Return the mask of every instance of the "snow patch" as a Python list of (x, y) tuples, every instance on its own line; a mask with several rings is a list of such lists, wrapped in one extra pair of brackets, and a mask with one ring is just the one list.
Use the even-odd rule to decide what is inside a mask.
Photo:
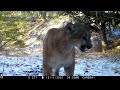
[[(31, 76), (33, 75), (42, 76), (42, 53), (40, 53), (38, 54), (37, 52), (35, 53), (27, 56), (21, 57), (6, 56), (2, 55), (0, 57), (0, 73), (2, 73), (4, 77), (5, 76)], [(102, 55), (92, 55), (92, 54), (85, 57), (81, 57), (76, 59), (75, 63), (75, 67), (74, 76), (119, 76), (120, 74), (120, 59), (116, 61), (107, 59), (108, 58), (102, 57), (100, 56)], [(64, 76), (65, 75), (63, 66), (61, 69), (60, 67), (60, 76)]]

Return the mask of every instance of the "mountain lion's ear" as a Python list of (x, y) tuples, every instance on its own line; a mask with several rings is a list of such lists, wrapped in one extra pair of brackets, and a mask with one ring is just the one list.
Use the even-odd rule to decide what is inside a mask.
[(66, 28), (68, 32), (72, 34), (75, 30), (75, 28), (74, 24), (70, 22), (71, 23), (69, 23), (64, 27)]

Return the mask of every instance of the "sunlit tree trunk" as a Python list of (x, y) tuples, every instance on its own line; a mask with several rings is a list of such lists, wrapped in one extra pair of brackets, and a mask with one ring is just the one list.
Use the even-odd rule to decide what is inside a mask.
[(102, 52), (102, 46), (100, 36), (98, 32), (92, 32), (92, 40), (93, 48), (90, 50), (93, 52)]

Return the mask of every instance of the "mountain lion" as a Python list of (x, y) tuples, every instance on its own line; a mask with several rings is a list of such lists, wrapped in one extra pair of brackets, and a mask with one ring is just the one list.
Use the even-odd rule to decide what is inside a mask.
[(85, 52), (86, 49), (90, 49), (92, 47), (91, 40), (91, 34), (89, 29), (86, 25), (78, 23), (74, 23), (74, 24), (70, 22), (65, 27), (59, 28), (53, 28), (49, 30), (48, 31), (43, 41), (43, 76), (59, 76), (59, 69), (62, 67), (64, 67), (64, 69), (66, 76), (72, 76), (74, 75), (75, 61), (75, 45), (78, 49), (79, 48), (80, 51)]

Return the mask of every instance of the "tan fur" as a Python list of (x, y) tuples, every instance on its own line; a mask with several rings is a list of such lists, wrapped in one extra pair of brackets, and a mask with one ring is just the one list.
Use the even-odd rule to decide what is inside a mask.
[[(78, 26), (78, 31), (75, 35), (71, 35), (67, 32), (66, 28), (53, 28), (48, 31), (45, 38), (43, 42), (43, 76), (53, 76), (51, 75), (59, 76), (59, 69), (62, 67), (64, 67), (65, 72), (66, 76), (72, 76), (74, 75), (75, 59), (75, 48), (74, 46), (80, 47), (82, 44), (86, 44), (84, 40), (81, 38), (84, 33), (88, 33), (87, 35), (89, 36), (90, 35), (86, 29), (82, 26)], [(53, 74), (53, 69), (56, 72), (54, 73)], [(74, 36), (77, 34), (79, 36)]]

